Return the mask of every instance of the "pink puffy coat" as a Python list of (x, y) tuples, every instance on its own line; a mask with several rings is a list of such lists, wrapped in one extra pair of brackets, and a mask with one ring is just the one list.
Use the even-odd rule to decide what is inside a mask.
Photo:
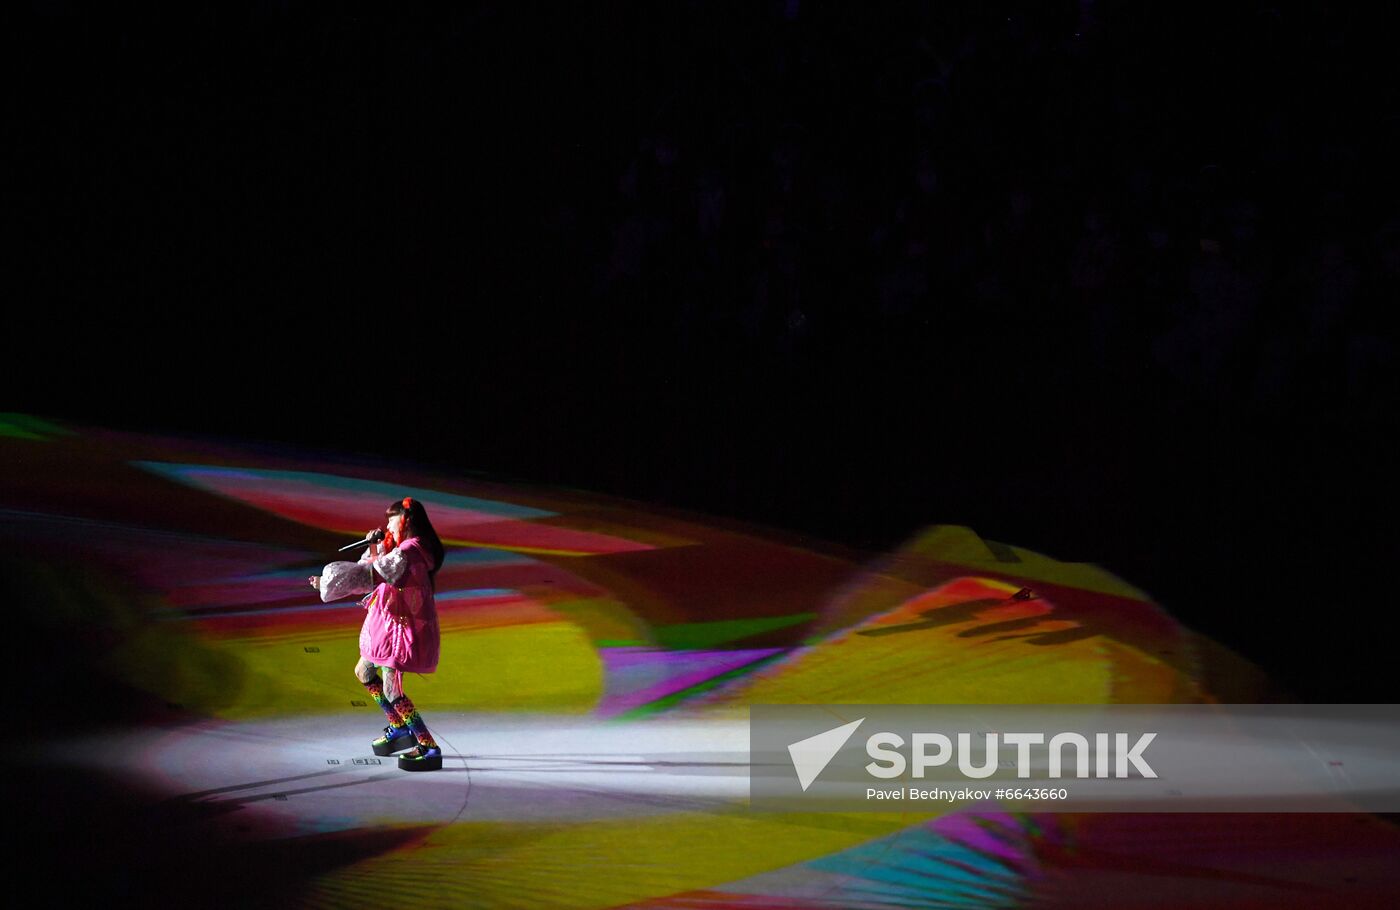
[(432, 673), (439, 660), (440, 634), (430, 575), (432, 556), (415, 536), (402, 542), (397, 548), (377, 557), (368, 548), (358, 563), (338, 562), (325, 566), (321, 583), (321, 596), (324, 603), (351, 594), (370, 592), (362, 601), (366, 614), (359, 637), (360, 654), (366, 660), (377, 665), (407, 672)]

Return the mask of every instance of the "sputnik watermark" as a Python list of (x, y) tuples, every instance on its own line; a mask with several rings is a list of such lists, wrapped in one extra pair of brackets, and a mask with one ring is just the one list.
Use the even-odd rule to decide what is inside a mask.
[[(1018, 777), (1024, 779), (1032, 776), (1032, 746), (1046, 745), (1048, 777), (1056, 780), (1064, 776), (1064, 752), (1071, 747), (1076, 758), (1073, 777), (1090, 778), (1089, 742), (1086, 736), (1073, 732), (1063, 732), (1051, 735), (1047, 745), (1046, 734), (1035, 732), (987, 733), (981, 750), (982, 760), (977, 764), (973, 746), (974, 733), (956, 733), (956, 743), (946, 734), (933, 732), (912, 734), (912, 777), (922, 779), (929, 768), (948, 765), (955, 750), (957, 768), (964, 777), (979, 779), (991, 778), (1002, 766), (999, 744), (1004, 743), (1015, 748), (1014, 766)], [(1142, 778), (1157, 778), (1157, 774), (1143, 758), (1143, 753), (1157, 736), (1156, 732), (1133, 734), (1121, 732), (1099, 732), (1094, 734), (1094, 776), (1127, 778), (1130, 764)], [(885, 779), (900, 778), (911, 764), (898, 749), (904, 748), (904, 738), (895, 733), (882, 732), (869, 736), (865, 747), (873, 761), (864, 766), (872, 776)], [(1117, 749), (1110, 751), (1110, 736)]]
[[(962, 775), (973, 780), (990, 778), (1006, 765), (1000, 758), (1002, 744), (1014, 748), (1015, 759), (1011, 762), (1019, 779), (1030, 779), (1036, 763), (1031, 748), (1045, 745), (1043, 764), (1050, 779), (1065, 777), (1065, 751), (1071, 750), (1074, 757), (1073, 777), (1091, 777), (1091, 748), (1089, 738), (1077, 732), (1062, 732), (1049, 736), (1039, 732), (974, 733), (962, 732), (952, 736), (937, 732), (912, 733), (909, 760), (900, 750), (905, 747), (905, 737), (893, 732), (875, 732), (865, 739), (865, 751), (873, 760), (863, 767), (873, 778), (896, 779), (911, 773), (914, 779), (923, 779), (928, 769), (949, 766), (956, 755), (956, 767)], [(1093, 775), (1099, 778), (1130, 776), (1130, 766), (1141, 777), (1155, 779), (1158, 775), (1144, 759), (1145, 751), (1158, 734), (1153, 731), (1134, 735), (1122, 732), (1099, 732), (1094, 734)], [(788, 751), (803, 792), (808, 789), (866, 718), (861, 718), (788, 745)], [(893, 796), (887, 791), (868, 788), (868, 798), (902, 798), (903, 792)], [(940, 792), (972, 794), (984, 792), (961, 790)], [(974, 737), (981, 736), (980, 749), (975, 748)]]
[(1200, 705), (1038, 706), (754, 706), (750, 713), (751, 760), (750, 795), (753, 808), (811, 811), (890, 808), (917, 802), (955, 804), (993, 799), (1040, 811), (1400, 811), (1400, 706)]

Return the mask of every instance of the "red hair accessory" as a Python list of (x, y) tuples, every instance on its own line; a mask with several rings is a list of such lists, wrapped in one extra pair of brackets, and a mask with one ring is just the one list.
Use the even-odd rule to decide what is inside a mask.
[[(402, 500), (403, 516), (405, 524), (409, 518), (409, 510), (412, 504), (412, 497), (406, 497)], [(397, 547), (402, 541), (402, 537), (391, 534), (387, 534), (386, 539), (388, 542), (387, 548)], [(402, 524), (400, 530), (402, 535), (404, 528)]]

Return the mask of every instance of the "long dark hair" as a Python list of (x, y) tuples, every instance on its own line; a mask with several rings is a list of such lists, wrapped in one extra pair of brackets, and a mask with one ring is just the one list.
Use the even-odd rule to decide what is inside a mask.
[(433, 559), (433, 564), (430, 570), (430, 580), (435, 583), (435, 574), (442, 565), (445, 558), (445, 550), (427, 515), (426, 510), (421, 501), (406, 496), (403, 500), (393, 502), (386, 509), (386, 521), (396, 515), (405, 515), (411, 533), (404, 537), (416, 536), (425, 544)]

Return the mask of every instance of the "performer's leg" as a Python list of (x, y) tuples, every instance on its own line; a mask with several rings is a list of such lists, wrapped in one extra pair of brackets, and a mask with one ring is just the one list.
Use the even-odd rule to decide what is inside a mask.
[(397, 694), (392, 703), (404, 722), (413, 733), (421, 745), (425, 747), (436, 748), (437, 745), (413, 703), (402, 691), (401, 682), (401, 675), (396, 671), (389, 671), (393, 679), (391, 684), (392, 688)]
[[(386, 695), (376, 665), (362, 658), (356, 667), (356, 675), (389, 721), (382, 734), (370, 743), (374, 755), (386, 756), (403, 749), (410, 748), (415, 744), (416, 738), (393, 706), (393, 698)], [(398, 674), (385, 668), (386, 673)]]
[(394, 694), (393, 705), (418, 741), (418, 745), (415, 750), (399, 757), (399, 768), (406, 770), (436, 770), (441, 768), (441, 752), (411, 700), (402, 691), (401, 672), (386, 668), (386, 690)]
[(356, 677), (360, 680), (376, 704), (384, 713), (388, 719), (391, 727), (400, 728), (405, 726), (404, 722), (392, 705), (393, 697), (387, 697), (376, 666), (362, 657), (357, 664), (355, 670)]
[(402, 675), (400, 671), (390, 667), (383, 668), (384, 694), (391, 705), (402, 695)]

